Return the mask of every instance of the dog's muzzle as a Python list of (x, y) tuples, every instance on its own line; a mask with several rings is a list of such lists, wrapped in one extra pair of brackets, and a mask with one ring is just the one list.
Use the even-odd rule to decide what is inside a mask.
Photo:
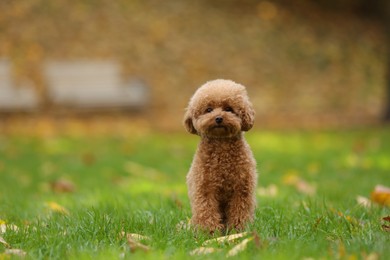
[(219, 116), (215, 118), (215, 121), (217, 124), (221, 124), (223, 122), (223, 118)]

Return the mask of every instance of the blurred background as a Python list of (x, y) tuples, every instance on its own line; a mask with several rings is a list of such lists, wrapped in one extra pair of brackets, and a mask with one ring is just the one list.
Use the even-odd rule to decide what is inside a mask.
[(218, 78), (231, 79), (246, 86), (257, 113), (256, 125), (257, 129), (272, 128), (309, 128), (342, 127), (376, 125), (390, 119), (389, 50), (390, 6), (387, 0), (329, 0), (225, 0), (201, 1), (79, 0), (25, 0), (21, 1), (1, 0), (0, 6), (0, 129), (22, 128), (29, 132), (35, 127), (47, 129), (63, 126), (64, 122), (104, 122), (105, 127), (119, 127), (130, 124), (136, 127), (173, 131), (184, 131), (181, 122), (187, 102), (195, 90), (206, 81)]

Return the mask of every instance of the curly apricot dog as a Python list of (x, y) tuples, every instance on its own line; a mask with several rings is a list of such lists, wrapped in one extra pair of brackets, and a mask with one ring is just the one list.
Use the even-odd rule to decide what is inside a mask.
[(188, 132), (199, 135), (201, 139), (190, 169), (187, 178), (188, 191), (192, 212), (191, 224), (197, 229), (205, 230), (211, 232), (231, 229), (242, 230), (247, 222), (253, 221), (255, 205), (255, 190), (257, 182), (256, 163), (249, 146), (243, 137), (243, 131), (250, 130), (254, 122), (254, 111), (247, 95), (245, 87), (232, 81), (219, 79), (206, 83), (197, 90), (190, 100), (184, 119), (184, 124)]

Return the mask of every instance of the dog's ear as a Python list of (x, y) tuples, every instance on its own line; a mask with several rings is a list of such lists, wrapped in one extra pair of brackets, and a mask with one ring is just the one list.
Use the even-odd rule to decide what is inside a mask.
[(249, 100), (248, 100), (245, 102), (246, 104), (245, 108), (241, 111), (241, 121), (242, 119), (241, 127), (242, 131), (248, 131), (253, 127), (254, 123), (255, 112)]
[(189, 133), (193, 134), (197, 134), (197, 132), (193, 125), (191, 113), (187, 110), (184, 117), (184, 121), (183, 122), (186, 129)]

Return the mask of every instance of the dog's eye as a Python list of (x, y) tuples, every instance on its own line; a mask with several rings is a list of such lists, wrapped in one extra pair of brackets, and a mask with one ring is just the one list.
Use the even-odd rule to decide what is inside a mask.
[(233, 107), (226, 107), (224, 110), (227, 112), (234, 112), (232, 108)]
[(213, 111), (213, 108), (209, 107), (204, 111), (208, 113), (209, 113)]

